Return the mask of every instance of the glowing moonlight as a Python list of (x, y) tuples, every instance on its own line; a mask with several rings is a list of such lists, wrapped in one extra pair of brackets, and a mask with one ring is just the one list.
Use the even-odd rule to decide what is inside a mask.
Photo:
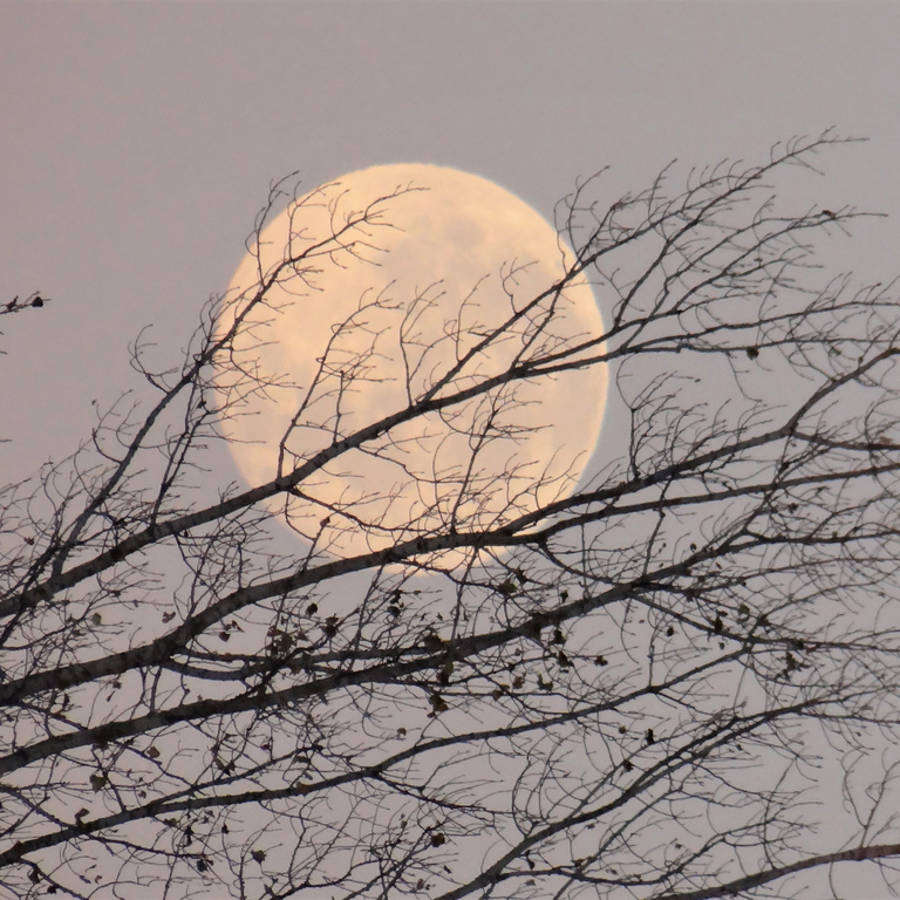
[(319, 452), (343, 442), (377, 421), (395, 416), (389, 428), (371, 432), (356, 446), (341, 450), (285, 493), (269, 498), (291, 527), (321, 550), (343, 556), (379, 549), (409, 537), (500, 525), (572, 491), (597, 441), (605, 404), (606, 378), (603, 365), (515, 380), (496, 378), (513, 366), (596, 355), (597, 345), (573, 355), (571, 349), (603, 335), (602, 321), (590, 288), (582, 279), (552, 291), (572, 257), (552, 226), (515, 196), (481, 177), (431, 165), (406, 164), (375, 167), (349, 174), (298, 199), (263, 229), (232, 278), (216, 332), (221, 338), (240, 320), (216, 380), (218, 395), (233, 405), (224, 429), (240, 471), (253, 487), (298, 470)]

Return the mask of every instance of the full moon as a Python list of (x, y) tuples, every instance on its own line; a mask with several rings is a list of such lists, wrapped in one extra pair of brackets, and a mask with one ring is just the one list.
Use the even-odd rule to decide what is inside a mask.
[[(598, 439), (606, 399), (606, 366), (593, 364), (561, 372), (557, 363), (595, 355), (604, 327), (593, 293), (583, 276), (558, 286), (573, 257), (553, 226), (520, 199), (489, 180), (454, 169), (422, 164), (397, 164), (359, 170), (292, 199), (285, 211), (260, 228), (231, 280), (216, 325), (216, 338), (229, 335), (215, 381), (218, 400), (229, 405), (223, 429), (241, 475), (254, 487), (296, 471), (321, 451), (336, 446), (334, 456), (267, 504), (318, 551), (340, 557), (376, 550), (419, 535), (497, 527), (572, 492)], [(557, 370), (515, 379), (499, 377), (513, 367), (542, 366)], [(391, 423), (357, 440), (359, 431), (390, 416)]]

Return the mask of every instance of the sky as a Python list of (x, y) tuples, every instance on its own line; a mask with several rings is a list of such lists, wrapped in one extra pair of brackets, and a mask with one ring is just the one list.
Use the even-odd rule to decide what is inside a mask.
[[(627, 190), (640, 191), (669, 160), (700, 166), (729, 157), (761, 162), (774, 142), (836, 126), (841, 134), (870, 138), (869, 143), (838, 149), (820, 160), (827, 177), (814, 183), (798, 173), (797, 195), (834, 209), (848, 203), (890, 215), (855, 226), (855, 240), (830, 244), (829, 268), (854, 268), (865, 281), (888, 280), (900, 267), (900, 180), (896, 175), (900, 151), (900, 4), (893, 2), (554, 2), (434, 0), (383, 2), (45, 2), (0, 0), (0, 303), (39, 289), (52, 303), (0, 320), (1, 397), (0, 483), (29, 474), (48, 457), (60, 460), (88, 435), (96, 413), (130, 388), (148, 395), (129, 363), (128, 346), (147, 325), (161, 366), (176, 365), (206, 299), (227, 287), (270, 182), (298, 169), (306, 188), (373, 164), (420, 162), (456, 167), (495, 181), (547, 216), (576, 182), (606, 166), (609, 201)], [(236, 469), (223, 459), (222, 479), (236, 479)]]
[(828, 178), (815, 183), (833, 208), (846, 202), (894, 216), (858, 227), (853, 242), (836, 243), (829, 265), (854, 268), (871, 281), (893, 273), (898, 245), (900, 110), (900, 7), (896, 3), (628, 2), (377, 2), (15, 2), (0, 0), (0, 199), (0, 301), (39, 290), (54, 301), (41, 309), (0, 320), (6, 388), (0, 398), (0, 462), (0, 481), (26, 474), (49, 456), (59, 460), (89, 431), (95, 412), (141, 381), (128, 365), (128, 345), (146, 325), (162, 365), (176, 363), (204, 300), (225, 288), (243, 253), (243, 244), (271, 181), (297, 170), (308, 189), (354, 169), (382, 163), (423, 162), (455, 167), (494, 180), (548, 216), (576, 181), (608, 165), (608, 196), (642, 188), (673, 157), (686, 168), (733, 156), (758, 161), (775, 141), (835, 125), (842, 134), (870, 137), (869, 143), (838, 150), (822, 160)]

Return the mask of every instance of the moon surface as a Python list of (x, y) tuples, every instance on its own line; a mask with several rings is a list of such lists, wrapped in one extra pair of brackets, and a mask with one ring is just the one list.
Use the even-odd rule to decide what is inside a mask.
[[(402, 420), (332, 459), (268, 505), (319, 551), (347, 557), (439, 531), (495, 527), (572, 492), (598, 439), (606, 399), (606, 366), (598, 365), (518, 381), (500, 380), (487, 391), (453, 399), (516, 365), (540, 360), (603, 335), (603, 323), (590, 286), (582, 279), (553, 292), (572, 256), (551, 225), (520, 199), (489, 180), (454, 169), (422, 164), (397, 164), (359, 170), (296, 198), (264, 227), (233, 275), (215, 330), (219, 338), (241, 320), (215, 381), (218, 399), (231, 405), (223, 429), (240, 472), (253, 487), (294, 471), (316, 453), (395, 413)], [(445, 404), (402, 421), (403, 414), (425, 399)], [(596, 343), (581, 359), (602, 349)]]

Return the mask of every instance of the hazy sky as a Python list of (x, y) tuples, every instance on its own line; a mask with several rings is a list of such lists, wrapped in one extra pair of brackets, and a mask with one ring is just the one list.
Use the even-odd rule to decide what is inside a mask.
[(129, 387), (148, 393), (128, 364), (127, 344), (148, 324), (160, 365), (175, 365), (206, 298), (224, 289), (243, 254), (243, 243), (271, 181), (298, 168), (309, 189), (346, 172), (379, 163), (425, 162), (456, 167), (494, 180), (547, 215), (575, 181), (609, 164), (608, 198), (643, 187), (672, 158), (700, 166), (730, 156), (760, 161), (777, 140), (835, 125), (844, 134), (871, 137), (869, 144), (836, 150), (820, 159), (828, 177), (814, 184), (798, 173), (798, 192), (815, 204), (836, 209), (847, 203), (892, 214), (890, 220), (857, 225), (854, 242), (834, 242), (830, 267), (854, 267), (866, 280), (886, 279), (900, 269), (900, 50), (900, 3), (692, 2), (434, 2), (108, 2), (0, 0), (0, 254), (0, 303), (38, 289), (55, 301), (42, 309), (0, 318), (3, 382), (0, 409), (0, 442), (0, 482), (29, 473), (50, 454), (58, 460), (91, 431), (94, 398), (104, 407)]
[[(493, 179), (547, 214), (577, 178), (610, 164), (609, 198), (626, 189), (640, 189), (671, 158), (702, 165), (728, 155), (760, 160), (774, 141), (836, 125), (844, 133), (871, 137), (870, 144), (837, 151), (822, 160), (828, 174), (811, 199), (836, 208), (846, 201), (896, 214), (900, 209), (900, 53), (900, 6), (896, 3), (753, 3), (450, 2), (54, 3), (0, 2), (1, 238), (0, 301), (38, 289), (56, 301), (44, 309), (0, 320), (5, 389), (0, 400), (0, 438), (0, 477), (23, 474), (51, 452), (57, 459), (90, 429), (93, 398), (103, 404), (141, 381), (128, 367), (127, 345), (143, 325), (153, 324), (161, 363), (174, 364), (206, 297), (225, 288), (270, 181), (298, 168), (309, 188), (347, 171), (377, 163), (419, 161), (454, 166)], [(835, 247), (835, 265), (851, 265), (876, 280), (897, 269), (900, 227), (896, 219), (858, 227), (856, 241)]]

